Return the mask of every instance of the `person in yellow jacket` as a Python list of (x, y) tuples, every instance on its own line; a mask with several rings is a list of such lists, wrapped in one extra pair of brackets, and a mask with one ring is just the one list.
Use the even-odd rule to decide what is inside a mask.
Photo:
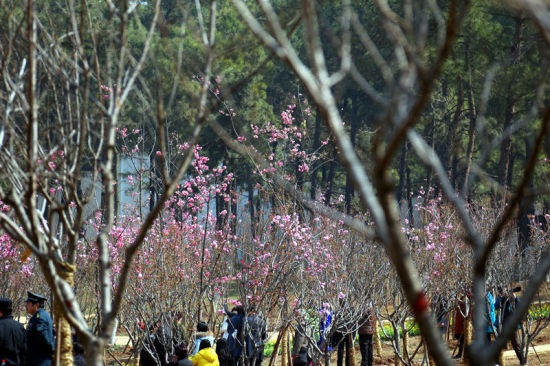
[(194, 356), (190, 358), (194, 366), (219, 366), (219, 361), (218, 356), (214, 349), (212, 348), (209, 340), (203, 339), (199, 346), (199, 352)]

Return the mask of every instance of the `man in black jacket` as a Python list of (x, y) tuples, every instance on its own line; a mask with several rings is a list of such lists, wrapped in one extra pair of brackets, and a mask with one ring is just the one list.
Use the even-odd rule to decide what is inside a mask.
[(12, 301), (7, 298), (0, 298), (0, 360), (3, 360), (7, 366), (16, 365), (14, 366), (24, 365), (25, 349), (25, 330), (22, 324), (13, 319), (12, 314)]

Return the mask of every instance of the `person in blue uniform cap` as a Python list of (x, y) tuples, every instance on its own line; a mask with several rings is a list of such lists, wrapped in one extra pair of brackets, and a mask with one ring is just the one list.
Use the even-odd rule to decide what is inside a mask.
[(27, 326), (26, 335), (27, 354), (26, 361), (26, 366), (51, 366), (52, 357), (54, 349), (54, 341), (52, 320), (50, 316), (44, 309), (45, 297), (35, 293), (28, 291), (28, 296), (26, 300), (26, 312), (32, 316)]

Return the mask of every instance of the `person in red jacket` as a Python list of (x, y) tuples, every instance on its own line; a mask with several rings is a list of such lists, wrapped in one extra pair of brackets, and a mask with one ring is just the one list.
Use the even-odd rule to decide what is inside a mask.
[(462, 356), (464, 348), (465, 330), (465, 318), (468, 314), (469, 308), (469, 296), (464, 296), (459, 299), (455, 310), (454, 327), (454, 333), (455, 339), (459, 340), (458, 353), (452, 358), (456, 359), (460, 359)]

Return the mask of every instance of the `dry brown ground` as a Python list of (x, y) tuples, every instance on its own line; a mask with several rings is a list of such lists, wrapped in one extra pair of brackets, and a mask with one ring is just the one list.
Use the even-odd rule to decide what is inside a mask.
[[(550, 365), (550, 328), (547, 328), (536, 338), (535, 345), (537, 352), (530, 352), (528, 359), (529, 365)], [(391, 344), (382, 341), (382, 357), (378, 357), (375, 351), (374, 365), (394, 365), (394, 353)], [(511, 366), (520, 365), (513, 351), (505, 353), (505, 366)], [(355, 366), (360, 366), (361, 357), (358, 345), (354, 347), (355, 353)], [(420, 337), (411, 337), (409, 350), (413, 350), (418, 344)], [(128, 356), (119, 351), (115, 353), (118, 360), (124, 364)], [(107, 364), (116, 365), (117, 363), (112, 357), (106, 355)], [(414, 358), (419, 366), (423, 357), (422, 348), (418, 356)], [(455, 349), (457, 345), (456, 340), (450, 340), (449, 345), (451, 350)], [(333, 352), (331, 358), (331, 365), (336, 366), (336, 352)], [(263, 363), (264, 366), (269, 365), (270, 358), (266, 358)], [(469, 365), (464, 361), (457, 361), (457, 365)], [(281, 361), (277, 361), (274, 366), (279, 366)], [(511, 350), (510, 345), (507, 350)]]
[[(545, 328), (534, 342), (537, 352), (529, 352), (528, 365), (550, 365), (550, 328)], [(374, 365), (395, 365), (394, 360), (394, 354), (393, 349), (390, 343), (382, 342), (382, 357), (378, 357), (375, 350)], [(507, 349), (511, 351), (505, 353), (505, 366), (511, 366), (520, 365), (510, 345)], [(410, 337), (410, 343), (409, 350), (414, 350), (420, 341), (420, 337)], [(354, 347), (355, 353), (355, 366), (360, 366), (361, 357), (358, 345)], [(453, 339), (449, 339), (449, 346), (450, 350), (455, 351), (458, 343)], [(415, 356), (415, 361), (419, 366), (423, 358), (422, 348), (416, 358)], [(331, 354), (331, 365), (336, 366), (336, 351)], [(456, 365), (469, 365), (465, 360), (457, 361)], [(266, 366), (269, 364), (270, 358), (265, 358), (263, 365)], [(276, 362), (274, 366), (280, 366), (280, 362)]]

